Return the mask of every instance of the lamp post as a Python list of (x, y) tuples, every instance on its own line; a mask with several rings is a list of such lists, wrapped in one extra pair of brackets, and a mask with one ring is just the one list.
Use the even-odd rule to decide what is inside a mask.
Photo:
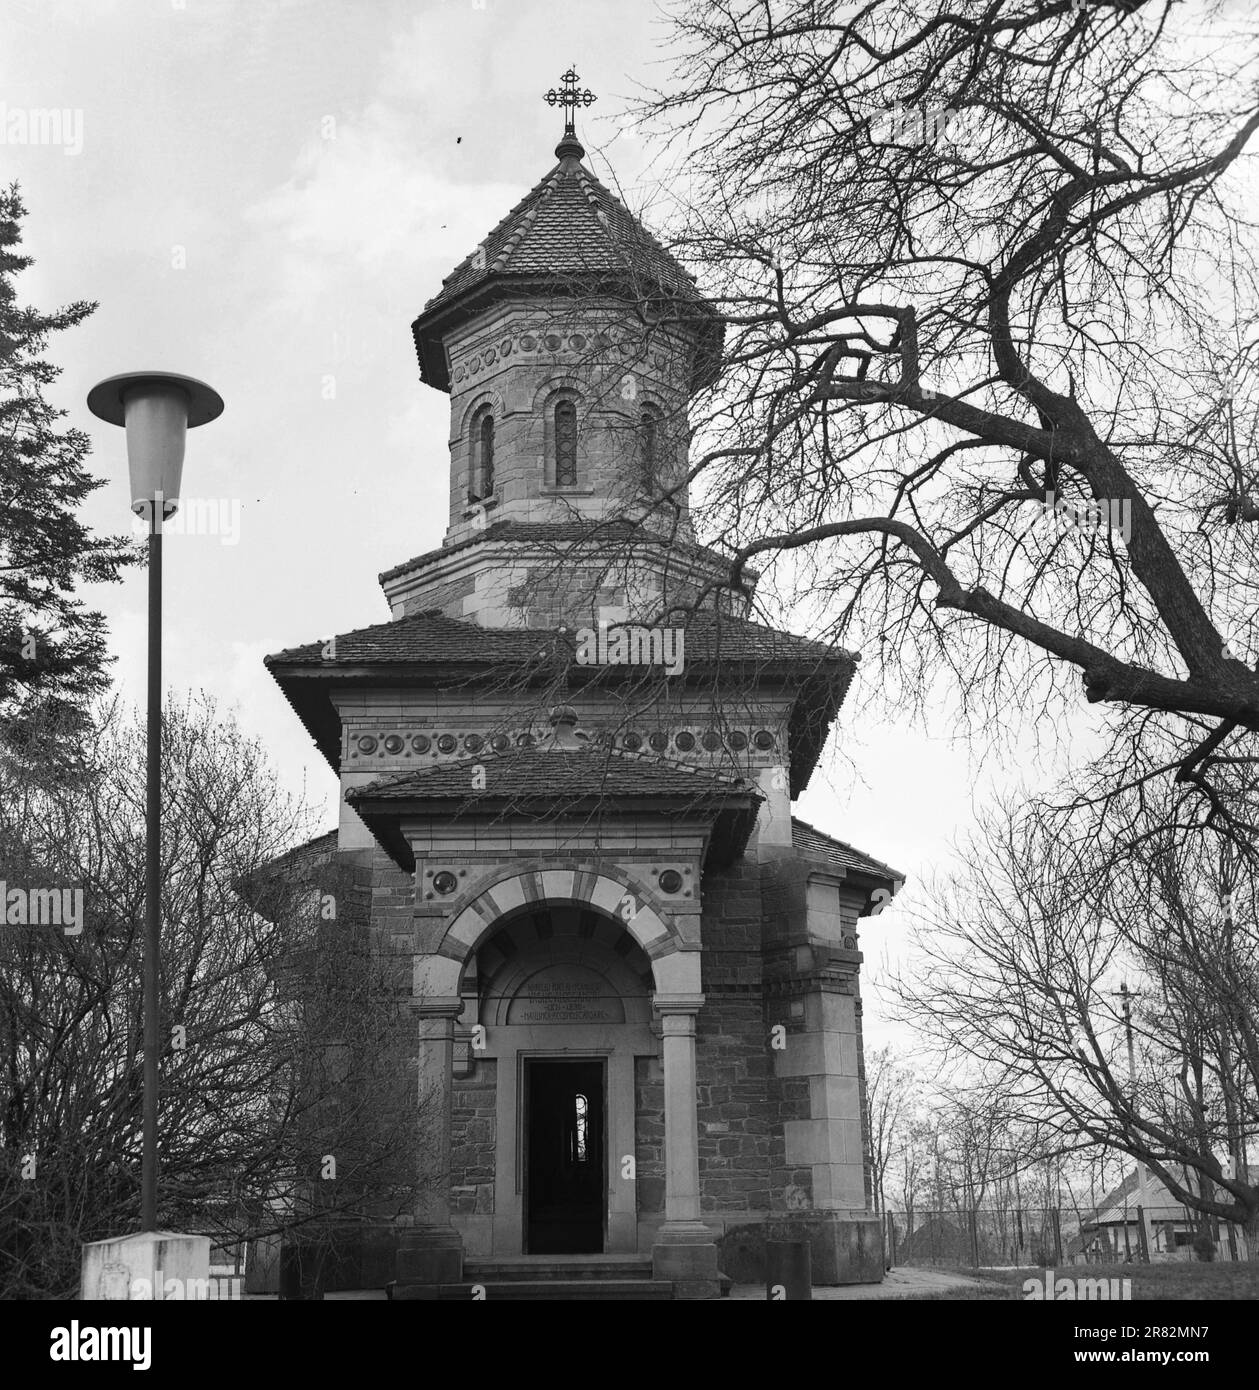
[(138, 372), (109, 377), (92, 388), (86, 402), (94, 414), (108, 423), (125, 426), (133, 511), (148, 519), (149, 610), (148, 631), (146, 808), (146, 920), (142, 969), (144, 1004), (143, 1137), (141, 1179), (141, 1228), (144, 1233), (157, 1231), (157, 1166), (160, 945), (161, 681), (161, 593), (162, 525), (177, 509), (187, 430), (217, 418), (225, 407), (218, 393), (201, 381), (171, 373)]

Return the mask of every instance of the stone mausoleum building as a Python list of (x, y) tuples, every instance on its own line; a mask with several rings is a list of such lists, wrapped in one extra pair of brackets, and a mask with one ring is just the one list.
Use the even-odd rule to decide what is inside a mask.
[(544, 1274), (644, 1297), (717, 1297), (720, 1276), (756, 1277), (767, 1237), (808, 1239), (815, 1284), (881, 1280), (880, 1223), (869, 1215), (859, 978), (859, 925), (901, 886), (895, 870), (792, 816), (792, 801), (808, 786), (856, 668), (852, 655), (749, 620), (747, 594), (731, 591), (729, 560), (696, 542), (687, 501), (687, 402), (717, 371), (724, 327), (692, 279), (588, 169), (571, 120), (575, 76), (561, 94), (570, 116), (552, 168), (446, 279), (412, 324), (422, 383), (450, 396), (448, 525), (442, 545), (382, 574), (389, 621), (276, 654), (266, 664), (340, 780), (343, 806), (335, 841), (315, 846), (369, 891), (371, 932), (406, 960), (419, 1088), (436, 1099), (425, 1155), (436, 1181), (412, 1219), (384, 1233), (398, 1297), (467, 1297), (477, 1283), (493, 1298)]

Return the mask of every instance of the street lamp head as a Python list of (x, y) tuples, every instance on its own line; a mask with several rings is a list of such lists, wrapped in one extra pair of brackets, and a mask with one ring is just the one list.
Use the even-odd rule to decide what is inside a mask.
[(162, 372), (132, 372), (109, 377), (92, 388), (87, 397), (88, 408), (100, 419), (126, 428), (133, 511), (142, 516), (153, 514), (155, 498), (162, 498), (162, 520), (175, 513), (180, 490), (186, 430), (212, 421), (222, 413), (225, 404), (215, 390), (201, 381), (181, 375)]

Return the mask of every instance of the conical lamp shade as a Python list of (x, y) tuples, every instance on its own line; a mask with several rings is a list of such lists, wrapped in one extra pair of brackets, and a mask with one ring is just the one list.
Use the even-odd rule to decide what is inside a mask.
[(162, 520), (168, 519), (176, 511), (185, 453), (189, 398), (181, 388), (163, 383), (146, 383), (125, 392), (123, 398), (133, 511), (148, 517), (150, 504), (159, 497), (163, 500)]
[(156, 372), (133, 372), (110, 377), (98, 383), (88, 394), (87, 405), (98, 418), (126, 427), (133, 511), (147, 518), (153, 501), (159, 494), (163, 502), (163, 519), (175, 513), (180, 488), (187, 430), (216, 419), (224, 409), (223, 401), (215, 390), (202, 381), (174, 373)]

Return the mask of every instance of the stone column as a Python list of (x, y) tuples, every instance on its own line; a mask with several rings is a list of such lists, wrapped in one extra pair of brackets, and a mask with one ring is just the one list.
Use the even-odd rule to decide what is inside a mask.
[(654, 1279), (673, 1281), (677, 1298), (699, 1299), (720, 1297), (714, 1234), (700, 1219), (696, 1067), (696, 1016), (704, 996), (656, 996), (655, 1009), (662, 1022), (662, 1052), (664, 1077), (665, 1165), (666, 1170), (665, 1219), (652, 1250)]
[(419, 1178), (423, 1188), (415, 1203), (415, 1224), (402, 1232), (398, 1250), (395, 1299), (436, 1299), (441, 1285), (462, 1282), (463, 1248), (461, 1235), (451, 1225), (449, 1199), (454, 1025), (464, 1006), (460, 996), (412, 999), (410, 1007), (418, 1017), (418, 1058), (417, 1099), (419, 1107), (417, 1134)]

